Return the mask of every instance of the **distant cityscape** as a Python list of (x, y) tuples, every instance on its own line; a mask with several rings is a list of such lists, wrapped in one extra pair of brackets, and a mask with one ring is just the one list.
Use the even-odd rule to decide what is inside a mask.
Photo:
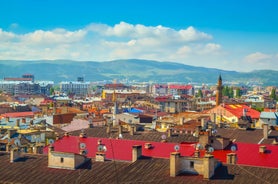
[[(255, 171), (266, 174), (258, 179), (262, 181), (276, 182), (278, 164), (277, 160), (278, 144), (278, 107), (277, 98), (278, 93), (275, 86), (238, 86), (225, 83), (225, 78), (220, 74), (213, 85), (200, 85), (176, 83), (122, 83), (116, 80), (112, 82), (93, 82), (85, 81), (85, 77), (76, 77), (76, 81), (62, 81), (56, 85), (53, 81), (37, 81), (33, 74), (24, 74), (18, 78), (6, 77), (0, 81), (0, 157), (1, 167), (0, 182), (20, 182), (27, 183), (44, 179), (52, 183), (67, 183), (68, 177), (64, 176), (69, 170), (74, 177), (81, 173), (83, 177), (73, 180), (82, 183), (91, 183), (90, 177), (94, 176), (94, 183), (128, 182), (137, 183), (153, 180), (147, 173), (158, 174), (167, 183), (187, 181), (214, 182), (228, 181), (232, 178), (232, 183), (250, 182), (249, 173)], [(30, 172), (19, 179), (10, 172), (11, 168), (16, 174), (24, 168), (33, 170), (34, 175)], [(105, 168), (114, 173), (107, 178)], [(251, 151), (253, 157), (248, 157)], [(132, 173), (128, 172), (132, 168)]]

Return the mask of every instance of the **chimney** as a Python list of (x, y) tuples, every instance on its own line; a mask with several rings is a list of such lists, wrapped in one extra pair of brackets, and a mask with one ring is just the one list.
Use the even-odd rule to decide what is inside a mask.
[(183, 125), (184, 121), (184, 117), (181, 117), (180, 120), (180, 125)]
[(170, 176), (173, 177), (174, 177), (179, 174), (179, 168), (180, 170), (179, 165), (180, 165), (179, 162), (180, 153), (178, 152), (172, 152), (170, 156)]
[(243, 108), (243, 117), (246, 117), (246, 110), (247, 109)]
[(111, 126), (112, 125), (108, 124), (106, 129), (106, 133), (109, 134), (111, 133)]
[(195, 131), (195, 137), (199, 137), (199, 135), (201, 131), (202, 126), (196, 126)]
[(210, 179), (214, 174), (215, 164), (214, 166), (215, 161), (214, 160), (214, 156), (209, 154), (206, 154), (203, 159), (203, 165), (204, 171), (203, 175), (204, 179)]
[(95, 161), (100, 162), (104, 162), (106, 157), (104, 156), (107, 155), (103, 152), (96, 152), (96, 154)]
[(33, 120), (30, 120), (30, 125), (33, 125)]
[(170, 127), (167, 131), (168, 135), (168, 137), (172, 137), (172, 129)]
[(134, 162), (138, 160), (142, 155), (142, 146), (140, 145), (136, 145), (132, 146), (132, 162)]
[(81, 138), (86, 138), (86, 133), (82, 132), (81, 132), (79, 136)]
[(65, 132), (64, 135), (65, 137), (69, 137), (69, 133), (67, 132)]
[(263, 137), (264, 139), (268, 139), (268, 129), (269, 125), (265, 123), (264, 125), (263, 123)]
[(9, 117), (6, 117), (6, 122), (9, 122)]
[(119, 129), (118, 132), (119, 130), (119, 134), (122, 134), (122, 126), (120, 124), (118, 128)]
[(10, 155), (10, 161), (11, 163), (16, 161), (20, 159), (21, 155), (19, 150), (17, 148), (13, 148), (12, 150), (11, 148)]
[(16, 126), (19, 127), (20, 127), (20, 119), (17, 119), (16, 122)]
[(131, 126), (130, 129), (130, 135), (134, 135), (135, 133), (136, 126), (135, 128), (135, 126)]
[(265, 153), (266, 151), (266, 146), (263, 145), (259, 147), (259, 153)]
[(49, 151), (54, 151), (54, 147), (51, 143), (49, 146)]
[(203, 117), (201, 120), (201, 126), (204, 130), (206, 128), (205, 125), (205, 119)]
[(237, 160), (237, 154), (235, 153), (229, 153), (228, 155), (227, 153), (226, 159), (226, 163), (229, 164), (236, 164)]
[(60, 136), (59, 138), (59, 134), (56, 134), (56, 140), (59, 140)]

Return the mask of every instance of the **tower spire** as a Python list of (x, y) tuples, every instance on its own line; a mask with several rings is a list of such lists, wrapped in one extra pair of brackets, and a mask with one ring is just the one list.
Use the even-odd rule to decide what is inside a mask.
[(216, 94), (216, 106), (220, 105), (222, 102), (222, 91), (223, 87), (222, 84), (222, 80), (221, 73), (218, 78), (218, 82)]

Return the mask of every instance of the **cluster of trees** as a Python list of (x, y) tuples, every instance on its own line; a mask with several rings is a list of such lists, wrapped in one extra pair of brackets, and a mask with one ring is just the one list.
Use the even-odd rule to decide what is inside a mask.
[(271, 98), (274, 100), (278, 100), (278, 97), (276, 95), (276, 88), (273, 88), (271, 92), (270, 97)]
[[(235, 95), (234, 92), (234, 87), (224, 86), (222, 90), (222, 95), (225, 96), (229, 96), (227, 97), (232, 98), (236, 97), (237, 98), (241, 96), (240, 88), (236, 88)], [(198, 97), (202, 98), (203, 96), (202, 90), (200, 88), (196, 94), (196, 97)]]

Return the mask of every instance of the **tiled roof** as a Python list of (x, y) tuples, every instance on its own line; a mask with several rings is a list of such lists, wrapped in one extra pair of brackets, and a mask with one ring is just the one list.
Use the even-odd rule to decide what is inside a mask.
[(180, 89), (183, 90), (181, 89), (188, 90), (189, 90), (193, 88), (191, 85), (169, 85), (168, 88), (171, 89)]
[(8, 117), (12, 118), (21, 117), (33, 117), (34, 116), (34, 112), (29, 111), (27, 112), (15, 112), (2, 114), (3, 117)]
[(278, 180), (277, 169), (232, 165), (224, 165), (216, 169), (214, 175), (211, 180), (203, 180), (202, 175), (181, 174), (175, 177), (170, 177), (169, 171), (170, 167), (168, 159), (140, 159), (134, 163), (112, 161), (100, 162), (90, 161), (85, 164), (79, 169), (75, 170), (55, 169), (47, 167), (47, 156), (41, 155), (26, 155), (24, 158), (17, 162), (11, 163), (9, 161), (9, 155), (4, 153), (0, 153), (0, 168), (1, 172), (0, 179), (0, 183), (19, 183), (26, 184), (49, 183), (61, 184), (68, 183), (102, 184), (113, 183), (143, 183), (164, 184), (175, 183), (180, 184), (184, 183), (189, 184), (215, 184), (230, 183), (234, 184), (243, 183), (274, 183)]
[[(165, 133), (154, 131), (139, 131), (132, 135), (128, 132), (123, 129), (122, 135), (124, 139), (132, 140), (136, 140), (149, 141), (161, 142), (162, 138), (162, 135), (167, 135), (167, 133)], [(117, 138), (118, 136), (118, 129), (112, 129), (111, 133), (110, 134), (106, 133), (106, 127), (96, 127), (92, 128), (84, 129), (84, 131), (87, 135), (89, 137), (110, 138)], [(181, 134), (177, 134), (171, 137), (167, 137), (165, 141), (175, 143), (190, 142), (194, 142), (193, 143), (198, 141), (198, 139), (191, 134), (185, 134), (184, 132)], [(78, 136), (79, 135), (81, 131), (79, 130), (77, 131), (70, 132), (71, 136), (72, 135)]]
[(242, 116), (243, 116), (243, 109), (246, 109), (247, 110), (246, 114), (247, 116), (251, 116), (252, 119), (259, 119), (260, 117), (260, 112), (253, 109), (248, 106), (244, 105), (238, 105), (234, 104), (236, 105), (224, 105), (224, 107), (225, 109), (233, 114), (239, 118)]
[(217, 135), (218, 135), (229, 138), (232, 140), (234, 140), (237, 142), (253, 143), (257, 144), (263, 137), (263, 130), (261, 129), (243, 130), (238, 129), (234, 128), (218, 128), (217, 131)]

